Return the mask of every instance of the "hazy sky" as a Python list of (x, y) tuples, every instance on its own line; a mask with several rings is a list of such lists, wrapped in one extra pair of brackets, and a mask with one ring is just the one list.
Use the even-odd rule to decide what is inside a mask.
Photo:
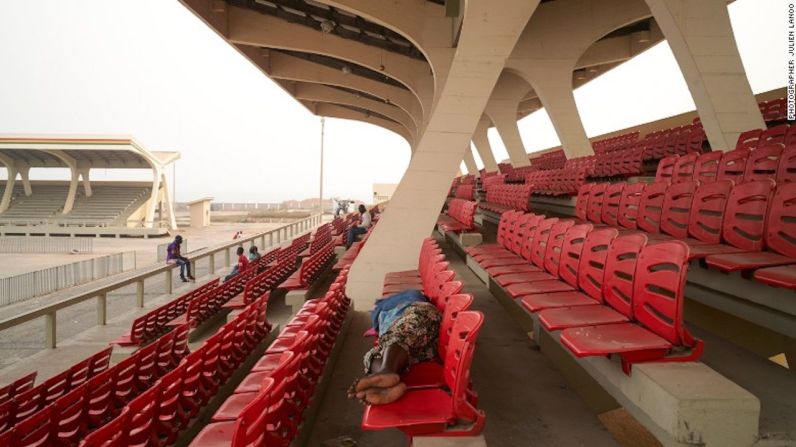
[[(132, 135), (150, 150), (179, 150), (183, 155), (176, 168), (176, 194), (180, 201), (211, 195), (222, 201), (274, 201), (318, 196), (320, 120), (303, 108), (175, 0), (0, 0), (0, 133), (47, 133)], [(684, 112), (694, 107), (670, 50), (664, 43), (579, 89), (575, 95), (589, 136)], [(326, 127), (324, 196), (343, 196), (369, 201), (373, 183), (398, 183), (409, 161), (409, 147), (402, 138), (372, 125), (329, 118)], [(729, 7), (742, 56), (755, 93), (785, 86), (784, 41), (786, 0), (739, 0)], [(533, 151), (560, 144), (546, 115), (542, 110), (520, 121), (520, 130), (527, 149)], [(505, 149), (495, 133), (489, 133), (498, 160), (507, 157)], [(66, 177), (64, 172), (49, 173), (33, 171), (32, 178)], [(125, 173), (125, 179), (149, 179), (147, 172)], [(95, 179), (105, 178), (103, 169), (91, 172)]]

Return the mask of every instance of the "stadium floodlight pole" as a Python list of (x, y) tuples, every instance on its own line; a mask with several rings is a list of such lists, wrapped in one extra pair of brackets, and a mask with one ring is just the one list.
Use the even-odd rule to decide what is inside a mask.
[(321, 117), (320, 124), (321, 122), (320, 157), (320, 163), (319, 200), (319, 206), (321, 215), (323, 215), (323, 181), (324, 159), (324, 143), (325, 121), (325, 117)]

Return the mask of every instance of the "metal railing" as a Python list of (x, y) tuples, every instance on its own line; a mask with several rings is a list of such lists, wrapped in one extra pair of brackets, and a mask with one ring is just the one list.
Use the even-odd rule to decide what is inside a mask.
[[(97, 325), (105, 325), (107, 321), (107, 294), (130, 284), (136, 284), (136, 307), (144, 308), (144, 281), (157, 275), (164, 275), (165, 293), (171, 294), (173, 290), (173, 270), (178, 267), (172, 264), (163, 265), (155, 265), (142, 271), (136, 271), (132, 274), (110, 284), (95, 287), (87, 291), (49, 304), (40, 308), (25, 312), (13, 317), (0, 321), (0, 331), (15, 327), (32, 320), (44, 318), (45, 348), (55, 348), (57, 344), (56, 324), (58, 311), (94, 299), (97, 304)], [(215, 272), (215, 257), (223, 254), (226, 267), (232, 262), (230, 250), (247, 243), (259, 242), (259, 247), (271, 247), (296, 235), (308, 231), (322, 223), (322, 214), (316, 214), (306, 218), (253, 236), (245, 237), (213, 247), (208, 247), (186, 255), (195, 267), (196, 262), (204, 259), (208, 261), (210, 275)]]
[(89, 253), (93, 252), (93, 238), (49, 237), (40, 236), (34, 237), (21, 237), (8, 236), (0, 238), (0, 253), (69, 253), (73, 252), (84, 253)]
[(136, 252), (129, 251), (92, 258), (0, 279), (0, 306), (4, 306), (71, 287), (87, 283), (95, 280), (104, 278), (136, 268)]

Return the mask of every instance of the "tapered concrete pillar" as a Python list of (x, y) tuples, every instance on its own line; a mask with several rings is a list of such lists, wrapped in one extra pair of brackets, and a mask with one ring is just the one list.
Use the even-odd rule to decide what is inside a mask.
[(0, 199), (0, 213), (1, 213), (8, 209), (13, 195), (13, 191), (18, 171), (16, 167), (7, 165), (6, 167), (7, 173), (7, 179), (5, 189), (3, 193), (2, 199)]
[(29, 175), (30, 166), (20, 166), (18, 169), (22, 182), (25, 196), (29, 196), (32, 195), (32, 187), (30, 182)]
[(507, 71), (514, 73), (530, 84), (549, 115), (568, 158), (594, 154), (574, 101), (572, 77), (580, 59), (597, 41), (615, 30), (649, 16), (649, 10), (645, 3), (634, 0), (570, 0), (565, 2), (548, 2), (535, 14), (519, 40), (506, 66)]
[(530, 85), (521, 78), (505, 71), (500, 77), (496, 86), (484, 111), (489, 117), (496, 128), (506, 148), (513, 166), (517, 167), (526, 166), (530, 164), (517, 124), (517, 114), (520, 101), (526, 96), (531, 89)]
[(84, 191), (86, 197), (91, 197), (93, 193), (90, 182), (90, 168), (80, 168), (79, 173), (82, 180)]
[(420, 137), (409, 166), (384, 213), (352, 267), (347, 286), (347, 294), (352, 297), (356, 309), (369, 310), (376, 298), (380, 296), (384, 277), (387, 272), (416, 268), (422, 240), (431, 233), (450, 186), (451, 181), (461, 162), (492, 90), (501, 72), (506, 59), (540, 0), (504, 0), (499, 6), (487, 0), (469, 0), (465, 10), (457, 49), (437, 102), (424, 133)]
[(670, 46), (687, 83), (711, 146), (715, 150), (734, 150), (739, 134), (743, 131), (766, 127), (764, 123), (744, 69), (737, 47), (729, 17), (726, 0), (645, 0), (648, 5)]
[(155, 212), (156, 211), (159, 199), (159, 194), (161, 179), (161, 173), (155, 168), (153, 168), (153, 180), (151, 188), (150, 198), (147, 206), (147, 210), (145, 222), (145, 225), (148, 229), (153, 227)]
[(472, 151), (468, 142), (465, 152), (463, 160), (468, 171), (468, 173), (473, 175), (478, 176), (479, 172), (473, 156)]
[(491, 120), (486, 116), (484, 115), (479, 122), (473, 135), (472, 141), (484, 165), (485, 170), (488, 172), (494, 172), (498, 171), (497, 163), (488, 138), (488, 130), (491, 124)]
[(73, 167), (69, 169), (71, 174), (69, 188), (67, 194), (66, 200), (61, 214), (68, 214), (73, 208), (77, 193), (79, 183), (79, 179), (80, 175), (78, 170)]

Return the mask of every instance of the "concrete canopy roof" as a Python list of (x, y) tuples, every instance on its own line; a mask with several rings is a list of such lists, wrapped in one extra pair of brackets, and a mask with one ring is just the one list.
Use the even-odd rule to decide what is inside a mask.
[(0, 163), (37, 168), (65, 168), (70, 167), (124, 169), (161, 169), (179, 159), (181, 153), (174, 151), (161, 151), (153, 152), (146, 149), (130, 137), (91, 137), (20, 135), (0, 135)]

